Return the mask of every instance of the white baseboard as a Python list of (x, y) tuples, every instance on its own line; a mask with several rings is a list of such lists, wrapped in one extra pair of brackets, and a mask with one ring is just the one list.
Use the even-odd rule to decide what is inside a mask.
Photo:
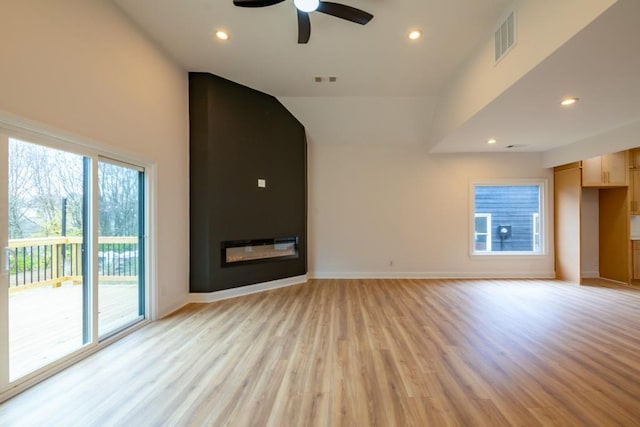
[(308, 273), (309, 279), (555, 279), (555, 271), (539, 272), (505, 272), (500, 272), (316, 272)]
[(582, 278), (595, 279), (600, 278), (600, 276), (599, 271), (585, 271), (581, 273)]
[(188, 303), (208, 303), (237, 297), (279, 288), (305, 283), (310, 279), (555, 279), (555, 272), (521, 273), (498, 272), (490, 273), (485, 272), (479, 273), (445, 272), (315, 272), (304, 275), (230, 289), (208, 293), (190, 293)]
[(189, 298), (187, 301), (174, 308), (170, 309), (167, 313), (162, 314), (162, 315), (157, 317), (157, 319), (151, 319), (154, 320), (163, 319), (168, 317), (172, 315), (180, 310), (190, 303), (190, 302)]
[(282, 279), (256, 284), (208, 293), (189, 293), (189, 303), (207, 303), (242, 296), (274, 289), (305, 283), (308, 279), (308, 275), (302, 275), (289, 278)]

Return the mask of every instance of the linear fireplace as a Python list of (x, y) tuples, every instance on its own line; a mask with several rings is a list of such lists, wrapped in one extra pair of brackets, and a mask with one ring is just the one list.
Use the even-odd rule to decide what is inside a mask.
[(258, 239), (248, 240), (226, 241), (222, 242), (222, 267), (226, 267), (245, 264), (298, 258), (299, 254), (298, 249), (298, 237), (286, 237), (282, 238)]

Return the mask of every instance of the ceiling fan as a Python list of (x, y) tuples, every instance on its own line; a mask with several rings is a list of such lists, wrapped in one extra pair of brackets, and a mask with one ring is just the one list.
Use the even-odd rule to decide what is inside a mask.
[[(342, 4), (318, 0), (293, 0), (297, 9), (298, 23), (298, 44), (305, 44), (309, 42), (311, 31), (309, 13), (315, 11), (319, 12), (363, 25), (367, 24), (374, 16), (362, 10)], [(282, 2), (286, 0), (233, 0), (234, 6), (253, 8), (271, 6)]]

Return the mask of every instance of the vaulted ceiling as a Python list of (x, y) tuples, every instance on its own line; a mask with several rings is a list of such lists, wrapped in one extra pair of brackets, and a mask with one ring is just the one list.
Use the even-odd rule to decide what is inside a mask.
[[(341, 2), (375, 15), (366, 27), (313, 11), (310, 15), (311, 37), (309, 44), (297, 44), (297, 17), (293, 0), (286, 0), (273, 6), (257, 8), (238, 8), (229, 0), (114, 0), (124, 12), (185, 70), (209, 72), (287, 100), (286, 105), (305, 106), (300, 112), (310, 132), (324, 122), (310, 105), (316, 103), (352, 106), (381, 104), (388, 98), (390, 112), (397, 101), (409, 106), (424, 104), (420, 138), (436, 152), (505, 151), (508, 144), (521, 151), (548, 151), (640, 119), (640, 24), (640, 2), (636, 0), (391, 0), (345, 0)], [(513, 9), (517, 10), (518, 41), (509, 58), (493, 64), (493, 33), (507, 12)], [(570, 111), (558, 107), (559, 99), (568, 95), (580, 97), (580, 102)], [(411, 29), (420, 29), (424, 36), (415, 42), (406, 37)], [(222, 29), (230, 33), (229, 41), (216, 40), (215, 32)], [(337, 82), (314, 82), (317, 77), (337, 77)], [(499, 143), (488, 147), (487, 138), (497, 138)], [(425, 100), (404, 102), (397, 99), (417, 98)]]
[[(311, 39), (305, 46), (297, 43), (297, 16), (293, 0), (288, 0), (272, 6), (259, 8), (242, 8), (234, 6), (233, 0), (115, 0), (118, 4), (180, 64), (189, 71), (207, 71), (276, 96), (416, 96), (436, 94), (484, 36), (492, 32), (510, 0), (452, 0), (442, 1), (406, 0), (335, 0), (375, 15), (370, 23), (363, 26), (320, 13), (311, 13)], [(406, 35), (413, 27), (424, 30), (424, 38), (413, 43)], [(314, 76), (336, 76), (336, 84), (315, 84)], [(227, 30), (231, 38), (225, 42), (218, 41), (213, 34), (219, 29)]]

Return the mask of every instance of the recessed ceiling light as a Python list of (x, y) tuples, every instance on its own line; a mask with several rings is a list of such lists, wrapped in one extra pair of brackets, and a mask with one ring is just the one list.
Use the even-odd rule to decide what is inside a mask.
[(498, 141), (494, 138), (492, 138), (488, 140), (487, 143), (490, 144), (494, 144)]
[(414, 40), (415, 40), (419, 39), (422, 35), (422, 31), (420, 30), (411, 30), (408, 35), (409, 39)]
[(227, 40), (229, 39), (229, 35), (226, 31), (220, 30), (215, 33), (215, 34), (218, 39), (223, 40)]
[(577, 103), (579, 99), (575, 97), (569, 97), (567, 98), (566, 98), (561, 101), (561, 105), (565, 107), (571, 106)]
[(296, 8), (303, 12), (312, 12), (316, 10), (318, 8), (319, 4), (319, 0), (294, 0), (294, 4)]

